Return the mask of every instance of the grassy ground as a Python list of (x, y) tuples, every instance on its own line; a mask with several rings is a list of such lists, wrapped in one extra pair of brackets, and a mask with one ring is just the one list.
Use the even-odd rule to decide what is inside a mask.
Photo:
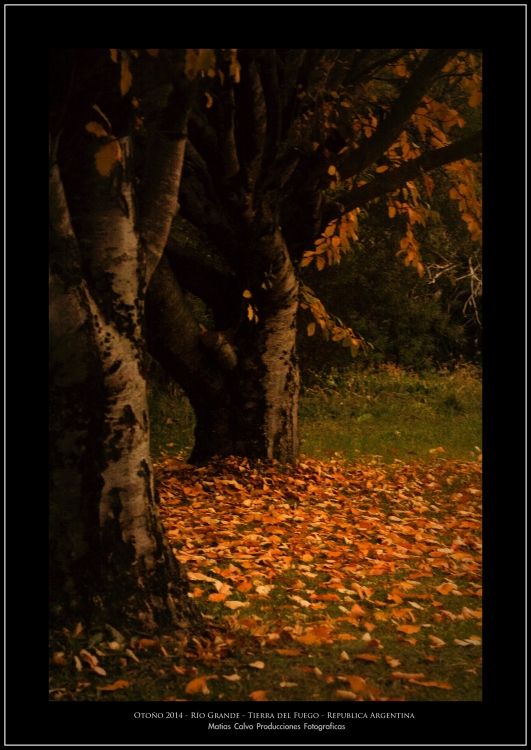
[(190, 581), (190, 594), (201, 613), (206, 631), (183, 644), (170, 634), (156, 639), (144, 633), (117, 633), (105, 627), (88, 629), (81, 624), (51, 635), (50, 697), (55, 700), (117, 700), (216, 701), (220, 700), (449, 701), (481, 700), (481, 454), (481, 386), (476, 373), (469, 369), (420, 377), (389, 368), (378, 373), (357, 373), (308, 388), (300, 401), (304, 457), (295, 469), (231, 459), (194, 469), (183, 462), (192, 440), (193, 414), (180, 396), (160, 389), (152, 396), (153, 448), (163, 521), (171, 544)]
[[(376, 455), (386, 462), (391, 462), (396, 458), (406, 461), (428, 458), (433, 449), (443, 447), (445, 458), (472, 459), (478, 452), (475, 447), (481, 447), (481, 381), (478, 371), (471, 367), (463, 367), (452, 372), (433, 372), (420, 375), (389, 366), (373, 372), (353, 371), (347, 374), (334, 373), (325, 379), (316, 380), (314, 385), (303, 389), (300, 401), (300, 431), (302, 452), (314, 458), (326, 458), (338, 452), (352, 461), (366, 455)], [(191, 450), (193, 443), (194, 414), (184, 394), (178, 388), (150, 388), (150, 407), (153, 455), (158, 456), (162, 451), (171, 455), (184, 455)]]

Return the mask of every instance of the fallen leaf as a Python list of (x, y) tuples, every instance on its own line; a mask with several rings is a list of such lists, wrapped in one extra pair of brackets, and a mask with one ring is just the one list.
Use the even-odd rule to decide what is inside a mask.
[(341, 690), (336, 690), (336, 696), (343, 699), (344, 700), (356, 700), (357, 696), (355, 693), (349, 691)]
[(281, 688), (289, 687), (293, 687), (297, 686), (297, 683), (283, 681), (279, 683)]
[(257, 690), (249, 694), (249, 697), (253, 699), (251, 700), (258, 701), (266, 701), (268, 700), (266, 696), (266, 691), (262, 690)]
[(126, 649), (125, 652), (127, 655), (131, 657), (134, 661), (139, 662), (141, 662), (131, 649)]
[(367, 661), (374, 662), (378, 661), (379, 657), (378, 655), (368, 654), (359, 654), (354, 658)]
[(254, 662), (249, 664), (248, 666), (258, 669), (262, 669), (266, 666), (265, 665), (263, 661), (256, 661)]
[(346, 661), (350, 660), (350, 658), (347, 652), (343, 650), (340, 655), (340, 660), (342, 661)]
[(136, 646), (139, 650), (140, 649), (157, 646), (159, 645), (157, 641), (150, 639), (143, 638), (136, 642)]
[(241, 676), (236, 673), (235, 673), (231, 675), (223, 675), (224, 679), (228, 680), (229, 681), (239, 681), (241, 678)]
[(436, 687), (442, 689), (451, 690), (452, 686), (446, 682), (437, 682), (433, 681), (427, 682), (418, 681), (415, 679), (410, 679), (409, 682), (415, 684), (427, 687)]
[(421, 626), (415, 625), (400, 625), (402, 626), (398, 626), (397, 630), (403, 632), (407, 634), (411, 634), (415, 633), (419, 631)]
[(422, 678), (425, 676), (424, 673), (407, 673), (398, 671), (390, 673), (393, 679), (409, 679), (407, 680), (414, 679)]
[(249, 606), (249, 602), (243, 602), (235, 600), (224, 601), (224, 606), (225, 606), (233, 610), (235, 610), (242, 607), (247, 607)]
[(300, 605), (304, 607), (309, 607), (311, 606), (310, 602), (296, 595), (289, 595), (291, 599), (295, 601)]
[(388, 665), (393, 668), (400, 666), (401, 662), (398, 660), (386, 654), (385, 659)]
[(255, 588), (257, 594), (267, 596), (269, 593), (274, 587), (273, 585), (260, 585)]
[(453, 589), (458, 588), (452, 583), (446, 583), (434, 588), (440, 593), (440, 594), (445, 595), (449, 594)]
[(360, 693), (366, 690), (367, 684), (365, 680), (361, 676), (353, 675), (347, 675), (345, 679), (348, 681), (352, 691), (355, 692)]
[(298, 656), (302, 655), (302, 652), (298, 650), (294, 649), (276, 649), (276, 651), (279, 655), (284, 656)]
[(111, 685), (100, 687), (95, 688), (100, 691), (114, 691), (118, 689), (121, 689), (129, 687), (129, 682), (124, 680), (117, 680)]
[(429, 639), (432, 641), (433, 645), (429, 646), (433, 649), (436, 648), (440, 648), (446, 644), (443, 640), (435, 636), (431, 635), (429, 635)]
[(55, 652), (53, 656), (53, 662), (58, 665), (65, 666), (67, 665), (67, 661), (63, 658), (65, 652)]
[(227, 594), (221, 593), (213, 593), (208, 596), (209, 601), (218, 602), (224, 601), (226, 598)]
[(204, 694), (209, 694), (210, 692), (207, 685), (207, 680), (212, 679), (217, 679), (217, 675), (207, 676), (204, 675), (199, 677), (195, 678), (188, 683), (184, 691), (189, 694), (195, 694), (201, 692)]

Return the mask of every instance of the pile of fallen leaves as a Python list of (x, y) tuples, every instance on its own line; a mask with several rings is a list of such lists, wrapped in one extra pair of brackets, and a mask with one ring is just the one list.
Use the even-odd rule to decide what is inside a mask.
[[(201, 611), (209, 637), (199, 634), (184, 645), (166, 635), (159, 639), (136, 635), (127, 639), (108, 625), (108, 632), (96, 633), (85, 643), (80, 625), (53, 654), (54, 673), (50, 691), (54, 698), (125, 700), (481, 700), (481, 462), (444, 461), (436, 450), (431, 462), (382, 464), (377, 456), (355, 464), (333, 457), (328, 463), (305, 458), (295, 468), (231, 458), (196, 468), (174, 458), (163, 458), (155, 467), (162, 519), (171, 545), (190, 582), (190, 595)], [(69, 669), (72, 687), (65, 685)]]
[[(251, 634), (264, 651), (264, 657), (247, 666), (263, 670), (268, 652), (305, 661), (309, 647), (331, 644), (358, 646), (350, 652), (341, 647), (340, 662), (386, 663), (390, 679), (451, 691), (448, 680), (429, 680), (424, 671), (398, 671), (400, 661), (387, 652), (390, 633), (397, 644), (428, 647), (424, 662), (429, 666), (443, 648), (476, 647), (482, 643), (478, 633), (446, 641), (435, 633), (466, 619), (481, 627), (481, 463), (435, 460), (430, 464), (382, 464), (376, 458), (361, 466), (335, 459), (325, 463), (308, 458), (289, 470), (231, 458), (197, 469), (170, 458), (156, 466), (163, 521), (178, 560), (186, 566), (193, 599), (203, 603), (206, 617), (222, 617), (232, 635)], [(366, 694), (382, 699), (382, 689), (362, 687), (362, 675), (343, 675), (351, 690), (335, 690), (339, 700)], [(207, 675), (193, 679), (186, 692), (207, 691)], [(250, 693), (256, 699), (273, 698), (266, 690)], [(218, 651), (227, 652), (227, 638), (219, 638)], [(299, 664), (320, 677), (322, 669)], [(330, 684), (342, 676), (323, 676)], [(223, 677), (237, 681), (238, 673)], [(457, 606), (464, 598), (470, 606)]]

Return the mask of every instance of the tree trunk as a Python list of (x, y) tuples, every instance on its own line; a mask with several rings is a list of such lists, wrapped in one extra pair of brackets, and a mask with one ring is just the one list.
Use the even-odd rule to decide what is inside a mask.
[(142, 328), (146, 267), (146, 245), (140, 242), (135, 226), (129, 140), (120, 140), (121, 162), (115, 165), (114, 180), (95, 170), (93, 152), (77, 178), (82, 193), (74, 203), (78, 214), (71, 220), (57, 163), (50, 168), (50, 348), (51, 402), (50, 599), (52, 619), (57, 622), (75, 618), (152, 632), (160, 627), (187, 628), (198, 619), (187, 595), (188, 587), (166, 539), (155, 502), (149, 440)]
[[(299, 457), (298, 416), (299, 374), (295, 345), (298, 284), (281, 232), (277, 229), (257, 239), (247, 255), (252, 261), (245, 270), (239, 284), (239, 295), (245, 290), (253, 290), (251, 298), (241, 296), (240, 318), (235, 331), (202, 333), (187, 306), (173, 268), (186, 284), (186, 274), (174, 261), (171, 265), (164, 257), (151, 281), (146, 300), (149, 352), (183, 388), (194, 410), (196, 418), (195, 443), (190, 461), (201, 463), (215, 456), (236, 455), (294, 463)], [(227, 285), (226, 306), (232, 305), (233, 286)]]

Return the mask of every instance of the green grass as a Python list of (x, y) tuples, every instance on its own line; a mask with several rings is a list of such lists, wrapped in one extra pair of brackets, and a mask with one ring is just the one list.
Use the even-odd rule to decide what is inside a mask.
[[(390, 366), (374, 371), (333, 372), (330, 376), (315, 378), (314, 385), (302, 389), (299, 412), (300, 422), (301, 452), (309, 457), (322, 458), (338, 453), (351, 460), (370, 455), (380, 456), (383, 461), (391, 462), (396, 458), (406, 461), (430, 458), (430, 450), (442, 447), (446, 458), (468, 460), (477, 454), (476, 447), (481, 447), (481, 382), (479, 370), (468, 366), (449, 371), (415, 374)], [(178, 387), (149, 387), (152, 452), (154, 458), (163, 451), (170, 455), (190, 453), (193, 445), (194, 415), (187, 399)]]
[(442, 446), (446, 458), (465, 460), (477, 455), (476, 446), (481, 447), (481, 381), (478, 371), (471, 367), (464, 367), (451, 372), (434, 372), (427, 374), (414, 374), (388, 365), (378, 371), (347, 374), (333, 373), (326, 382), (304, 390), (300, 403), (301, 452), (320, 459), (337, 451), (352, 461), (362, 455), (380, 455), (384, 461), (422, 459), (429, 458), (431, 450)]

